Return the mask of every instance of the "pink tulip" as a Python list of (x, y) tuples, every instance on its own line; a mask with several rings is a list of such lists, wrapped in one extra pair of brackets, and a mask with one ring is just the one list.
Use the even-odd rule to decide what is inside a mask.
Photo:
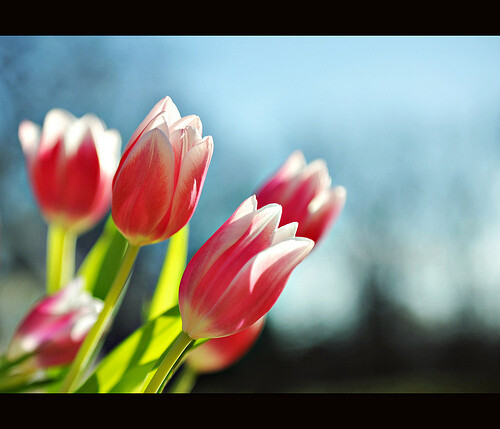
[(199, 373), (211, 373), (224, 370), (238, 361), (247, 353), (257, 340), (263, 328), (265, 317), (263, 317), (249, 327), (235, 334), (224, 337), (211, 339), (189, 352), (187, 359), (187, 365)]
[(6, 353), (7, 359), (12, 361), (28, 353), (34, 353), (23, 365), (28, 369), (46, 368), (68, 364), (72, 361), (89, 330), (96, 320), (103, 306), (103, 302), (93, 297), (87, 292), (83, 290), (83, 281), (80, 277), (67, 284), (67, 285), (58, 292), (44, 298), (34, 305), (22, 321), (15, 332)]
[(326, 165), (323, 160), (319, 159), (307, 164), (301, 151), (294, 151), (287, 160), (268, 180), (259, 190), (256, 194), (259, 202), (259, 207), (272, 203), (277, 203), (283, 206), (283, 214), (281, 220), (281, 225), (295, 221), (299, 223), (297, 235), (303, 237), (307, 237), (316, 242), (320, 240), (338, 217), (343, 208), (346, 197), (346, 189), (341, 186), (331, 187), (331, 179)]
[(306, 238), (295, 237), (297, 222), (291, 223), (278, 228), (281, 215), (281, 206), (277, 204), (270, 204), (257, 210), (257, 198), (253, 196), (243, 202), (233, 214), (208, 240), (198, 251), (189, 262), (182, 277), (179, 289), (179, 301), (183, 330), (192, 339), (222, 337), (240, 332), (254, 323), (268, 312), (280, 295), (292, 271), (306, 256), (313, 248), (314, 242)]
[(199, 117), (193, 115), (181, 117), (176, 107), (170, 98), (166, 97), (155, 106), (133, 134), (125, 149), (113, 180), (112, 191), (112, 216), (117, 227), (132, 245), (140, 246), (165, 240), (181, 229), (190, 219), (198, 203), (213, 152), (213, 140), (211, 136), (202, 138), (202, 126)]
[(93, 114), (87, 114), (78, 119), (64, 109), (52, 109), (46, 114), (42, 128), (29, 120), (21, 121), (19, 128), (19, 137), (26, 160), (28, 172), (34, 194), (43, 215), (48, 223), (55, 223), (79, 233), (91, 228), (105, 215), (111, 204), (111, 182), (119, 160), (121, 141), (120, 134), (115, 130), (107, 130), (104, 123)]

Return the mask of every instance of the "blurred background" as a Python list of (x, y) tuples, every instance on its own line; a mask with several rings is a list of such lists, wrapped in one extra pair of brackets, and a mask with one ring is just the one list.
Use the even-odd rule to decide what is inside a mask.
[[(17, 131), (20, 121), (27, 118), (41, 125), (46, 113), (55, 106), (64, 108), (79, 116), (92, 111), (122, 134), (123, 146), (155, 103), (169, 94), (183, 115), (198, 114), (203, 122), (204, 135), (213, 135), (215, 150), (200, 202), (191, 222), (189, 250), (190, 257), (248, 196), (298, 148), (303, 151), (307, 160), (325, 159), (334, 182), (347, 188), (347, 203), (338, 221), (312, 254), (297, 268), (270, 314), (263, 334), (245, 358), (224, 372), (200, 377), (194, 392), (500, 392), (500, 37), (483, 36), (466, 37), (382, 36), (271, 36), (1, 36), (0, 49), (0, 352), (4, 350), (12, 333), (27, 309), (44, 293), (46, 228), (30, 191)], [(167, 242), (145, 247), (139, 254), (132, 281), (105, 347), (110, 349), (140, 325), (142, 304), (151, 296), (166, 250)], [(77, 263), (82, 260), (102, 230), (102, 223), (78, 239)]]

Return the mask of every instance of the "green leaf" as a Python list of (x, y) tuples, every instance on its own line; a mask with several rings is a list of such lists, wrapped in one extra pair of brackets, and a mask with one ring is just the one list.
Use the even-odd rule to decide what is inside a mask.
[(143, 387), (152, 376), (159, 360), (182, 330), (182, 325), (178, 307), (175, 306), (155, 319), (144, 324), (135, 331), (107, 355), (97, 366), (94, 372), (77, 391), (77, 393), (132, 393), (141, 392)]
[(188, 250), (189, 224), (186, 224), (182, 229), (175, 234), (169, 239), (167, 251), (157, 285), (156, 286), (149, 309), (149, 320), (153, 319), (178, 303), (178, 294), (179, 286), (186, 264)]
[(110, 214), (101, 235), (92, 248), (79, 268), (77, 275), (84, 277), (86, 284), (86, 289), (96, 297), (104, 300), (120, 266), (121, 261), (127, 246), (127, 241), (115, 226), (111, 215)]
[[(124, 340), (99, 362), (94, 371), (90, 376), (75, 393), (139, 393), (143, 391), (153, 376), (158, 366), (182, 330), (182, 323), (177, 305), (155, 319), (145, 323)], [(191, 350), (204, 343), (208, 339), (199, 339), (193, 343)]]

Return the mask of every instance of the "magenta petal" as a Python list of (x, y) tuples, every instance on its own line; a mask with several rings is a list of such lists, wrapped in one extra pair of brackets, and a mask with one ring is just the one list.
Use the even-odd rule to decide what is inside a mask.
[[(211, 285), (215, 283), (217, 287), (225, 287), (225, 283), (220, 280), (222, 276), (231, 279), (249, 258), (270, 245), (273, 239), (274, 231), (278, 224), (281, 211), (281, 206), (273, 205), (256, 210), (257, 200), (252, 196), (242, 203), (229, 219), (219, 228), (195, 254), (186, 268), (181, 283), (179, 300), (185, 302), (189, 301), (191, 306), (206, 305), (205, 296), (210, 293)], [(213, 292), (212, 298), (216, 296)]]
[(309, 215), (299, 226), (297, 235), (308, 237), (317, 242), (332, 225), (338, 217), (344, 206), (346, 198), (346, 189), (340, 185), (332, 189), (329, 189), (311, 201), (309, 205)]
[(33, 191), (41, 211), (48, 222), (52, 221), (56, 219), (61, 211), (60, 201), (62, 191), (61, 189), (62, 183), (60, 171), (63, 164), (61, 160), (63, 149), (62, 141), (55, 144), (50, 148), (38, 153), (36, 160), (32, 164), (30, 179)]
[[(191, 302), (194, 309), (203, 308), (208, 308), (215, 305), (220, 295), (231, 282), (247, 262), (260, 252), (268, 248), (272, 243), (273, 237), (280, 220), (281, 211), (281, 207), (277, 205), (268, 205), (251, 214), (252, 220), (244, 234), (225, 252), (212, 262), (211, 266), (206, 271), (203, 276), (196, 281), (197, 286), (194, 292), (191, 296)], [(220, 293), (215, 290), (220, 288)]]
[(112, 215), (117, 227), (127, 238), (133, 244), (138, 245), (156, 240), (151, 234), (169, 209), (171, 204), (173, 193), (173, 175), (175, 162), (173, 150), (167, 137), (160, 129), (155, 128), (142, 136), (131, 149), (115, 176), (112, 199)]
[(256, 194), (259, 204), (259, 208), (270, 203), (278, 203), (282, 204), (285, 202), (283, 196), (288, 190), (290, 181), (305, 168), (307, 164), (301, 151), (294, 151), (281, 167), (264, 183)]
[(199, 306), (196, 310), (196, 317), (192, 318), (193, 324), (186, 323), (183, 316), (183, 329), (193, 338), (215, 338), (234, 334), (248, 327), (268, 312), (281, 293), (292, 271), (307, 255), (314, 246), (314, 242), (304, 238), (292, 238), (279, 243), (259, 253), (249, 260), (234, 278), (229, 285), (218, 291), (214, 288), (217, 299), (209, 304)]
[(169, 223), (164, 235), (170, 236), (182, 228), (191, 218), (198, 203), (205, 180), (213, 152), (213, 140), (209, 135), (200, 143), (187, 152), (181, 164), (173, 198)]
[(253, 219), (252, 214), (256, 209), (257, 203), (255, 196), (251, 196), (240, 205), (233, 214), (203, 245), (195, 254), (186, 268), (183, 275), (179, 292), (179, 300), (181, 303), (189, 303), (196, 286), (213, 264), (223, 253), (237, 242), (245, 233), (248, 229)]
[(133, 144), (142, 134), (147, 126), (154, 117), (163, 112), (165, 113), (168, 120), (169, 125), (179, 120), (181, 116), (176, 106), (173, 102), (170, 97), (167, 96), (162, 99), (156, 103), (156, 104), (146, 116), (134, 132), (128, 142), (125, 148), (124, 153), (129, 149), (129, 146)]
[[(287, 160), (280, 169), (269, 178), (261, 187), (257, 193), (257, 197), (260, 206), (272, 203), (277, 203), (283, 205), (283, 215), (281, 221), (281, 225), (287, 224), (291, 222), (299, 222), (299, 227), (297, 235), (307, 237), (316, 241), (320, 239), (327, 231), (340, 212), (335, 209), (327, 209), (319, 208), (318, 201), (323, 199), (324, 195), (331, 191), (331, 179), (325, 161), (319, 158), (307, 165), (301, 152), (295, 151)], [(337, 209), (342, 210), (342, 205), (336, 204)]]
[(56, 108), (49, 111), (45, 117), (42, 129), (30, 121), (22, 121), (19, 127), (18, 134), (26, 158), (29, 176), (35, 198), (46, 221), (70, 229), (79, 234), (95, 225), (109, 208), (111, 200), (109, 181), (115, 170), (118, 162), (121, 143), (120, 134), (115, 130), (107, 130), (104, 123), (93, 114), (87, 114), (78, 119), (65, 110)]
[(91, 326), (96, 320), (103, 306), (103, 302), (93, 297), (87, 292), (83, 290), (84, 284), (83, 279), (77, 278), (67, 285), (56, 294), (46, 296), (32, 307), (15, 331), (6, 353), (8, 359), (13, 360), (27, 353), (35, 352), (34, 358), (26, 362), (26, 369), (46, 368), (52, 366), (70, 363)]
[(81, 217), (85, 217), (91, 210), (97, 192), (100, 184), (100, 164), (94, 140), (89, 129), (76, 151), (77, 152), (67, 159), (63, 166), (61, 166), (61, 173), (65, 180), (61, 183), (59, 204), (63, 207), (67, 217), (77, 219)]

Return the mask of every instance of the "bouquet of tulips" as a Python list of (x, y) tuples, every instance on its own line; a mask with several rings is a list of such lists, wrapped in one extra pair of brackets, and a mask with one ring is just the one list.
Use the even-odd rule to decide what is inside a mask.
[[(170, 97), (165, 97), (156, 104), (137, 128), (122, 151), (121, 136), (91, 113), (78, 119), (64, 109), (54, 109), (47, 113), (42, 127), (25, 119), (19, 126), (19, 137), (33, 194), (47, 226), (46, 291), (20, 322), (0, 360), (0, 392), (129, 393), (190, 392), (198, 374), (220, 371), (235, 363), (252, 347), (262, 330), (266, 316), (280, 295), (294, 269), (311, 251), (316, 242), (327, 232), (343, 208), (346, 194), (342, 186), (333, 187), (324, 160), (317, 160), (307, 164), (302, 153), (297, 151), (252, 195), (245, 199), (193, 256), (187, 261), (189, 222), (197, 206), (214, 150), (213, 137), (202, 135), (202, 123), (197, 115), (182, 116)], [(169, 239), (164, 262), (142, 324), (107, 354), (101, 355), (101, 347), (127, 289), (135, 261), (141, 247)], [(78, 236), (96, 226), (107, 215), (101, 234), (79, 267), (75, 267), (75, 247)]]

